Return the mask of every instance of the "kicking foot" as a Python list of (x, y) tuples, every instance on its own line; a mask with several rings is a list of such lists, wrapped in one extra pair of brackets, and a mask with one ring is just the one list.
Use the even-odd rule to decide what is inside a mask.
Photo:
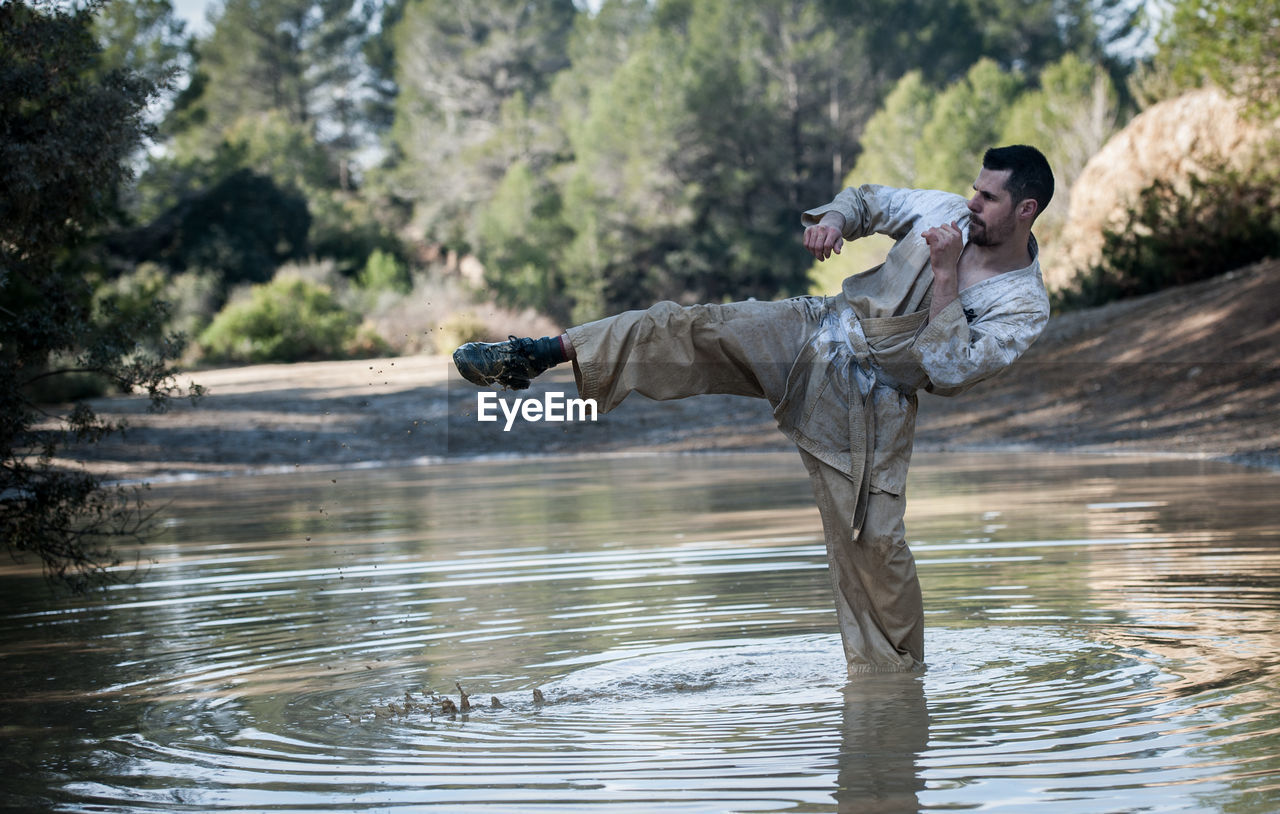
[(556, 363), (548, 358), (548, 352), (538, 344), (547, 341), (511, 336), (507, 341), (495, 343), (472, 342), (462, 345), (453, 353), (453, 360), (460, 374), (468, 381), (479, 386), (497, 384), (509, 389), (528, 389), (532, 379)]

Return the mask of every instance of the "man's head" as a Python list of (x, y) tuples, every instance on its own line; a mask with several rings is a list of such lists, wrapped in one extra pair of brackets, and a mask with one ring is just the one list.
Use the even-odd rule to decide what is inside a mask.
[(977, 246), (997, 245), (1007, 240), (1021, 227), (1027, 230), (1048, 204), (1054, 192), (1054, 180), (1049, 164), (1041, 152), (1033, 147), (1022, 144), (989, 149), (984, 156), (982, 171), (974, 185), (976, 193), (970, 201), (970, 238)]

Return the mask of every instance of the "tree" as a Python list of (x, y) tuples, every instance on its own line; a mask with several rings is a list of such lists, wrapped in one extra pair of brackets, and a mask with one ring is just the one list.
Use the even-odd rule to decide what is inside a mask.
[(202, 108), (201, 126), (192, 134), (211, 149), (243, 118), (278, 113), (290, 123), (306, 130), (340, 159), (358, 146), (360, 104), (366, 100), (363, 48), (369, 34), (373, 8), (353, 0), (227, 0), (208, 40), (197, 46), (197, 67), (207, 77), (190, 103)]
[(867, 123), (861, 139), (862, 152), (848, 179), (854, 183), (877, 183), (889, 186), (912, 187), (921, 173), (920, 166), (925, 150), (920, 142), (920, 135), (931, 118), (936, 91), (925, 83), (920, 71), (912, 71), (900, 78), (886, 98), (881, 108)]
[(392, 249), (396, 243), (389, 230), (376, 223), (358, 192), (362, 179), (356, 155), (374, 142), (374, 126), (365, 118), (377, 94), (363, 56), (376, 8), (364, 0), (227, 0), (206, 40), (194, 44), (192, 81), (178, 96), (163, 129), (171, 136), (165, 156), (152, 160), (140, 184), (135, 216), (145, 223), (208, 192), (242, 169), (267, 177), (286, 195), (305, 198), (311, 225), (307, 248), (318, 256), (334, 258), (343, 272), (356, 274), (374, 248)]
[(610, 308), (637, 307), (652, 299), (654, 290), (670, 290), (665, 280), (654, 279), (678, 264), (666, 255), (680, 250), (691, 229), (694, 190), (680, 174), (679, 151), (687, 144), (692, 125), (682, 98), (686, 81), (677, 50), (654, 29), (637, 42), (622, 65), (592, 90), (584, 120), (566, 124), (574, 159), (568, 170), (564, 196), (565, 220), (574, 229), (574, 239), (564, 250), (562, 263), (573, 301), (573, 321), (597, 318)]
[(279, 264), (304, 256), (311, 219), (305, 199), (276, 185), (270, 177), (241, 168), (183, 197), (180, 201), (142, 228), (112, 235), (107, 242), (117, 254), (135, 262), (152, 261), (163, 265), (171, 274), (193, 269), (215, 272), (224, 289), (242, 283), (260, 283), (269, 280)]
[[(775, 296), (803, 291), (806, 264), (794, 244), (799, 209), (827, 198), (856, 149), (856, 133), (874, 94), (873, 72), (859, 48), (856, 22), (847, 11), (823, 11), (808, 3), (774, 0), (745, 4), (672, 0), (657, 5), (647, 28), (619, 46), (607, 27), (600, 38), (622, 56), (621, 64), (586, 86), (585, 112), (576, 120), (564, 120), (573, 156), (564, 195), (566, 221), (577, 232), (563, 259), (574, 297), (582, 303), (579, 318), (666, 298), (693, 300)], [(582, 290), (596, 299), (589, 308)]]
[[(864, 22), (868, 35), (859, 43), (885, 80), (891, 82), (913, 70), (920, 71), (926, 83), (937, 88), (959, 80), (981, 57), (991, 59), (1007, 70), (1018, 69), (1031, 75), (1070, 52), (1091, 60), (1102, 60), (1109, 43), (1125, 37), (1133, 25), (1132, 0), (873, 0), (858, 0), (851, 12)], [(1112, 24), (1104, 27), (1098, 22), (1111, 19)], [(846, 5), (830, 0), (828, 6)]]
[(999, 143), (1007, 122), (1011, 106), (1024, 88), (1022, 75), (1002, 69), (995, 61), (983, 59), (975, 63), (963, 78), (951, 84), (935, 98), (931, 118), (920, 133), (923, 146), (917, 182), (920, 186), (964, 193), (971, 187), (986, 149)]
[(1251, 102), (1255, 112), (1264, 117), (1280, 115), (1280, 0), (1255, 0), (1251, 2), (1228, 2), (1224, 0), (1176, 0), (1169, 21), (1158, 37), (1158, 50), (1154, 61), (1169, 73), (1176, 86), (1183, 89), (1201, 85), (1206, 79)]
[[(562, 206), (558, 190), (545, 179), (539, 179), (524, 162), (518, 161), (510, 167), (491, 200), (477, 213), (474, 243), (477, 254), (486, 269), (486, 281), (502, 300), (521, 308), (532, 307), (543, 313), (567, 317), (567, 305), (560, 300), (564, 288), (557, 261), (559, 250), (573, 235), (562, 217)], [(513, 233), (509, 224), (520, 224), (521, 228)]]
[(10, 553), (37, 555), (51, 576), (78, 589), (111, 565), (110, 541), (141, 534), (147, 518), (135, 493), (104, 489), (100, 480), (87, 472), (59, 470), (51, 462), (66, 437), (92, 442), (117, 429), (82, 403), (64, 417), (49, 414), (39, 402), (41, 388), (75, 374), (97, 376), (123, 389), (143, 388), (159, 408), (177, 391), (169, 362), (180, 350), (177, 339), (161, 335), (158, 314), (121, 309), (108, 298), (94, 302), (93, 282), (96, 272), (82, 247), (113, 210), (118, 189), (129, 177), (128, 161), (147, 133), (143, 115), (154, 86), (137, 75), (121, 69), (103, 70), (92, 27), (95, 4), (77, 11), (13, 1), (0, 6), (0, 190), (0, 407), (0, 533)]
[(1088, 161), (1116, 131), (1120, 122), (1118, 93), (1108, 73), (1102, 66), (1089, 63), (1069, 53), (1058, 62), (1045, 68), (1039, 78), (1039, 87), (1022, 94), (1011, 107), (1001, 142), (1034, 144), (1044, 152), (1054, 171), (1056, 186), (1055, 200), (1038, 223), (1037, 234), (1053, 233), (1065, 223), (1071, 189)]
[(473, 209), (487, 201), (513, 162), (524, 161), (535, 172), (543, 172), (561, 147), (545, 110), (552, 78), (568, 65), (565, 46), (577, 12), (571, 0), (530, 3), (519, 0), (480, 3), (473, 0), (410, 0), (394, 32), (398, 87), (392, 142), (401, 159), (392, 180), (397, 197), (413, 203), (416, 225), (429, 239), (461, 246), (468, 239), (466, 222)]
[(101, 5), (94, 17), (94, 32), (102, 47), (99, 63), (102, 70), (129, 70), (161, 88), (172, 81), (185, 60), (184, 23), (175, 15), (171, 0), (112, 0)]

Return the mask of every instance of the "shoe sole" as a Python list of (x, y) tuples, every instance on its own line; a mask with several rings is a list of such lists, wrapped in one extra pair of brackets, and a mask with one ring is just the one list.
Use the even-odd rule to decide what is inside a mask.
[(453, 362), (460, 375), (469, 382), (480, 387), (486, 387), (498, 385), (505, 389), (521, 390), (529, 387), (529, 382), (509, 384), (501, 380), (500, 376), (485, 376), (464, 360), (459, 358), (463, 348), (459, 348), (453, 355)]

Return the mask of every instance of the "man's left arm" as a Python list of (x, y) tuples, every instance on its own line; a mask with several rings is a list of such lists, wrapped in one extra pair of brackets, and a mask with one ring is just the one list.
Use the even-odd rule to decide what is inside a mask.
[(913, 343), (912, 353), (931, 381), (928, 391), (945, 396), (956, 395), (1005, 369), (1024, 353), (1039, 336), (1048, 320), (1049, 312), (1047, 299), (1036, 295), (1043, 292), (1037, 285), (1012, 288), (999, 303), (982, 314), (967, 315), (958, 297), (944, 306), (932, 317)]

